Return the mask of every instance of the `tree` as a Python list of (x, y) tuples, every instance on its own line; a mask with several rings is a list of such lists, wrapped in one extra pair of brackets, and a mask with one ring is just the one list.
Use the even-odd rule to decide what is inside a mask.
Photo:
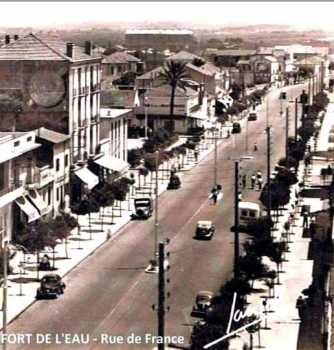
[(264, 273), (268, 271), (268, 267), (264, 264), (262, 263), (261, 258), (260, 256), (256, 256), (255, 254), (247, 254), (239, 259), (239, 266), (241, 274), (244, 274), (245, 278), (251, 281), (251, 285), (253, 286), (254, 282), (257, 278), (259, 278), (263, 277)]
[(230, 94), (230, 95), (233, 99), (234, 100), (239, 100), (239, 99), (241, 95), (242, 89), (238, 84), (234, 82), (233, 84), (232, 82), (231, 89), (232, 90)]
[(39, 252), (47, 247), (53, 248), (57, 244), (56, 240), (51, 231), (49, 227), (48, 221), (44, 220), (39, 220), (36, 224), (28, 225), (25, 227), (22, 233), (18, 238), (18, 243), (25, 247), (31, 254), (36, 254), (37, 266), (37, 280), (39, 280), (39, 263), (40, 261), (39, 256)]
[(262, 191), (260, 196), (260, 200), (263, 204), (265, 206), (268, 208), (269, 200), (269, 192), (270, 194), (271, 204), (271, 208), (277, 210), (280, 206), (284, 206), (285, 205), (289, 202), (290, 196), (290, 192), (289, 187), (282, 183), (277, 181), (271, 181), (270, 192), (269, 189), (268, 184), (265, 185)]
[(184, 80), (188, 78), (188, 74), (186, 72), (186, 63), (171, 60), (167, 62), (163, 68), (163, 72), (161, 74), (162, 79), (164, 83), (168, 84), (171, 88), (170, 107), (170, 116), (173, 120), (174, 114), (175, 99), (176, 89), (179, 87), (186, 91), (186, 84)]
[(135, 167), (139, 165), (141, 160), (143, 156), (143, 152), (142, 149), (130, 149), (132, 150), (128, 150), (128, 162), (130, 165), (130, 166), (134, 168)]

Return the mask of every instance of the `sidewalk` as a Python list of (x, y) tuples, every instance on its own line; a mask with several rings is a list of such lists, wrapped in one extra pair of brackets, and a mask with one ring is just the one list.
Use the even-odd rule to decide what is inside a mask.
[[(75, 228), (72, 233), (67, 242), (60, 243), (56, 246), (55, 253), (55, 264), (56, 270), (47, 272), (39, 271), (39, 278), (48, 273), (56, 273), (62, 276), (66, 276), (71, 270), (108, 240), (112, 240), (116, 238), (119, 233), (121, 228), (131, 220), (130, 216), (133, 211), (133, 199), (142, 192), (136, 193), (135, 188), (130, 188), (130, 200), (122, 203), (113, 209), (107, 207), (104, 211), (103, 218), (97, 213), (91, 213), (91, 227), (89, 223), (88, 215), (78, 217), (80, 229)], [(37, 273), (36, 269), (37, 263), (35, 255), (27, 254), (24, 255), (22, 251), (18, 251), (14, 258), (10, 260), (10, 264), (14, 269), (14, 273), (8, 276), (8, 301), (7, 322), (9, 323), (17, 317), (28, 307), (35, 301), (36, 290), (39, 286), (39, 282), (36, 282)], [(179, 174), (181, 180), (185, 172), (193, 168), (213, 150), (215, 144), (210, 140), (203, 140), (200, 147), (201, 151), (198, 156), (198, 162), (195, 162), (193, 152), (189, 150), (186, 161), (185, 166)], [(164, 176), (164, 181), (159, 177), (158, 189), (159, 195), (166, 190), (169, 176)], [(51, 250), (40, 252), (40, 256), (46, 253), (50, 258), (51, 266), (53, 254)], [(154, 190), (154, 178), (152, 183), (147, 182), (147, 187), (150, 187), (150, 191), (153, 196)], [(2, 305), (2, 298), (3, 294), (0, 290), (0, 305)], [(2, 329), (2, 317), (0, 317), (0, 324)], [(69, 258), (65, 258), (67, 249)], [(216, 144), (220, 144), (223, 140), (219, 140)]]
[[(296, 301), (303, 289), (307, 288), (312, 281), (313, 260), (308, 260), (309, 243), (311, 239), (303, 237), (302, 219), (300, 213), (296, 213), (290, 236), (289, 251), (285, 253), (285, 260), (282, 265), (279, 275), (279, 279), (280, 283), (275, 285), (274, 290), (274, 297), (268, 298), (268, 288), (263, 280), (256, 280), (254, 284), (254, 292), (246, 299), (250, 304), (250, 309), (257, 308), (262, 315), (263, 320), (261, 324), (260, 337), (254, 336), (254, 348), (260, 347), (272, 350), (290, 349), (289, 350), (297, 349), (300, 325), (301, 321), (296, 308)], [(286, 207), (279, 219), (274, 235), (276, 241), (281, 241), (284, 223), (288, 220), (291, 209), (291, 205), (295, 200), (294, 195), (297, 184), (291, 187), (291, 195), (290, 203)], [(263, 261), (269, 268), (276, 271), (276, 264), (264, 256)], [(246, 330), (239, 334), (241, 339), (248, 344), (249, 340), (249, 335)], [(299, 170), (299, 177), (301, 177), (304, 170), (302, 165)], [(265, 299), (267, 301), (267, 305), (262, 304)]]

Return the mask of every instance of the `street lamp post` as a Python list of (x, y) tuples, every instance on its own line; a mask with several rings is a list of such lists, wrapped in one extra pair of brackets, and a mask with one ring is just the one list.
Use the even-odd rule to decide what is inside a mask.
[(144, 97), (144, 101), (145, 117), (145, 139), (149, 138), (148, 137), (148, 133), (147, 131), (148, 127), (147, 123), (148, 125), (148, 109), (147, 111), (148, 103), (148, 97), (146, 96)]

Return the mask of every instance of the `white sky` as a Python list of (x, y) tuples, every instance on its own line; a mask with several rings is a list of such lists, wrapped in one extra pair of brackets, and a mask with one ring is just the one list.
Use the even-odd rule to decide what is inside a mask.
[(307, 26), (326, 29), (334, 29), (334, 2), (274, 2), (270, 3), (258, 2), (247, 3), (239, 2), (160, 2), (95, 2), (90, 2), (21, 2), (0, 2), (0, 26), (20, 27), (25, 26), (37, 27), (54, 25), (58, 26), (63, 23), (70, 24), (78, 24), (82, 22), (142, 21), (149, 20), (156, 20), (179, 21), (185, 24), (192, 22), (224, 25), (229, 24), (284, 24), (302, 26)]

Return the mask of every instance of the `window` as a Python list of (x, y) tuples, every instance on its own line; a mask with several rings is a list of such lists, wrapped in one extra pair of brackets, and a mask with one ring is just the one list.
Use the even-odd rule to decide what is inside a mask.
[(69, 163), (69, 157), (67, 153), (65, 156), (65, 167), (67, 167)]
[(27, 142), (33, 141), (32, 140), (32, 136), (28, 136), (30, 137), (27, 137)]
[(255, 212), (254, 211), (250, 211), (249, 214), (250, 217), (255, 218)]
[(248, 216), (248, 211), (246, 210), (242, 210), (241, 212), (241, 216)]
[(20, 141), (15, 141), (14, 143), (14, 147), (16, 147), (20, 145)]
[(56, 171), (59, 171), (60, 167), (60, 159), (58, 159), (60, 158), (56, 159)]
[(59, 201), (60, 194), (59, 193), (59, 188), (57, 188), (56, 193), (56, 200)]

